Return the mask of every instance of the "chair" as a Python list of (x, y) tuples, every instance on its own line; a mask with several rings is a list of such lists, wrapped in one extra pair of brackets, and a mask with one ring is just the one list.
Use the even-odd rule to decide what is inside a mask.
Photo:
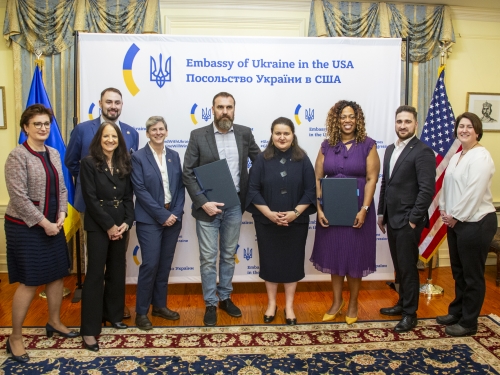
[(497, 228), (496, 234), (495, 235), (490, 245), (489, 252), (491, 252), (496, 253), (497, 257), (497, 269), (496, 286), (500, 286), (500, 228)]

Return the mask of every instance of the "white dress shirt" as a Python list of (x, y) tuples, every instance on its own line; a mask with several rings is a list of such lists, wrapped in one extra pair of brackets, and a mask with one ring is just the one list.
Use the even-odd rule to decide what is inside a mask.
[(165, 148), (164, 146), (162, 150), (161, 161), (160, 159), (155, 151), (151, 146), (149, 142), (148, 143), (148, 144), (154, 156), (156, 162), (158, 166), (161, 173), (164, 191), (164, 193), (165, 199), (164, 204), (170, 203), (172, 199), (172, 197), (169, 188), (169, 182), (167, 169), (166, 152)]
[(443, 188), (440, 196), (439, 203), (440, 210), (444, 210), (449, 215), (462, 222), (476, 222), (480, 220), (489, 213), (495, 212), (495, 208), (492, 202), (491, 185), (491, 180), (495, 170), (495, 166), (490, 154), (484, 147), (477, 147), (470, 150), (464, 154), (459, 162), (460, 153), (456, 154), (451, 158), (445, 173)]
[(392, 174), (392, 172), (397, 161), (399, 157), (408, 143), (416, 136), (414, 134), (412, 137), (402, 141), (399, 139), (394, 143), (395, 147), (395, 148), (391, 156), (390, 163), (389, 168), (390, 166), (389, 173), (389, 178)]

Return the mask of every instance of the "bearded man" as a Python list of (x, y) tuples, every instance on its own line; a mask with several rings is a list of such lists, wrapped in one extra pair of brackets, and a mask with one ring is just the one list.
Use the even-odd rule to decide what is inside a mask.
[[(185, 154), (183, 169), (183, 181), (193, 203), (192, 208), (192, 215), (196, 220), (196, 231), (199, 243), (200, 261), (200, 269), (203, 293), (206, 309), (203, 322), (207, 326), (213, 326), (217, 324), (217, 305), (231, 316), (236, 317), (242, 317), (241, 310), (231, 301), (232, 281), (235, 265), (235, 255), (240, 232), (243, 211), (248, 185), (248, 175), (247, 162), (249, 157), (254, 162), (260, 150), (249, 127), (233, 124), (235, 108), (235, 101), (233, 96), (226, 92), (219, 92), (213, 99), (212, 111), (214, 115), (214, 122), (207, 126), (192, 131)], [(232, 178), (240, 199), (241, 205), (224, 209), (224, 203), (208, 201), (206, 195), (198, 193), (202, 190), (197, 181), (193, 169), (197, 167), (217, 161), (226, 158)], [(219, 283), (217, 286), (217, 257), (219, 253)]]

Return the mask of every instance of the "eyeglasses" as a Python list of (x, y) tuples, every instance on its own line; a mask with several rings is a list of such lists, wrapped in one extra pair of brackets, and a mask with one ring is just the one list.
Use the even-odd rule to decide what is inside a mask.
[(343, 115), (339, 117), (341, 118), (339, 119), (344, 120), (348, 119), (352, 120), (355, 120), (355, 115), (351, 115), (345, 116), (347, 115)]
[(50, 128), (51, 123), (49, 122), (33, 122), (32, 124), (34, 125), (36, 129), (41, 129), (42, 127), (42, 125), (46, 127), (44, 128)]

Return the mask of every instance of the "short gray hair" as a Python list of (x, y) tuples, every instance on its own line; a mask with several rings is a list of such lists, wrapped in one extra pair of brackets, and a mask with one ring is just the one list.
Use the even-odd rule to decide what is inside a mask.
[(159, 122), (161, 122), (164, 124), (165, 130), (168, 130), (167, 124), (163, 117), (161, 116), (151, 116), (146, 122), (146, 131), (148, 132), (150, 128), (150, 127), (155, 125)]

